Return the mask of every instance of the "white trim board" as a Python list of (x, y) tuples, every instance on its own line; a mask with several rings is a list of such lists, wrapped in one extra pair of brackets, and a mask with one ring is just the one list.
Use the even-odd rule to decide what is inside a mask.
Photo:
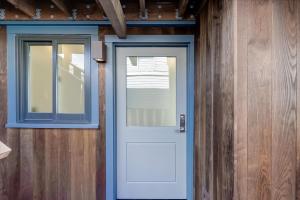
[(0, 159), (6, 158), (9, 154), (11, 151), (11, 149), (0, 141)]

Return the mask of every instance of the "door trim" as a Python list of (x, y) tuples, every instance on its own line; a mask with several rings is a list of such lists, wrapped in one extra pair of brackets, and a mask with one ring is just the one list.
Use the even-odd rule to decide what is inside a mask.
[[(193, 193), (194, 179), (194, 161), (193, 163), (194, 157), (194, 35), (131, 35), (124, 39), (120, 39), (115, 35), (105, 35), (105, 43), (107, 47), (107, 62), (105, 66), (105, 76), (106, 116), (106, 200), (116, 200), (117, 196), (117, 174), (116, 143), (117, 139), (116, 134), (116, 68), (115, 60), (116, 56), (116, 47), (154, 46), (171, 47), (187, 47), (187, 122), (187, 177), (187, 200), (193, 200), (194, 192)], [(96, 177), (100, 179), (104, 177)]]

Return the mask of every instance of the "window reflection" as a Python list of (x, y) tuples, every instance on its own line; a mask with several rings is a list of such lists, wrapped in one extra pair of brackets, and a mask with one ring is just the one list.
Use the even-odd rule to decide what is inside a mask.
[(28, 83), (28, 111), (34, 113), (52, 113), (52, 45), (29, 45), (28, 51), (28, 75), (27, 79)]
[(58, 113), (84, 113), (84, 44), (59, 44), (58, 47), (58, 108)]
[(127, 88), (144, 88), (169, 89), (169, 65), (171, 58), (165, 57), (127, 57)]
[(176, 126), (176, 57), (136, 57), (132, 56), (126, 58), (127, 72), (126, 82), (127, 90), (127, 126)]

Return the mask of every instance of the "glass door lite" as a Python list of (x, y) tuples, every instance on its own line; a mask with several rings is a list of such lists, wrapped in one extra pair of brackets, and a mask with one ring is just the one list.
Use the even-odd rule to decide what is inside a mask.
[(186, 87), (187, 59), (187, 47), (116, 47), (116, 74), (117, 78), (116, 85), (116, 95), (117, 108), (116, 112), (117, 136), (117, 199), (187, 199), (187, 155), (186, 149), (187, 141), (186, 127), (187, 95)]

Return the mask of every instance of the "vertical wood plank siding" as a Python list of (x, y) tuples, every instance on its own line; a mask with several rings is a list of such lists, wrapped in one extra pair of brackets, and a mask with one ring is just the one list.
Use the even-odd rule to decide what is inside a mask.
[[(247, 128), (248, 120), (248, 79), (247, 72), (248, 74), (247, 63), (248, 63), (247, 56), (247, 46), (248, 42), (246, 39), (248, 34), (247, 31), (248, 23), (247, 25), (249, 14), (247, 9), (249, 5), (247, 1), (236, 1), (235, 8), (236, 8), (235, 15), (235, 48), (234, 54), (235, 58), (234, 77), (234, 92), (235, 90), (234, 99), (234, 125), (235, 129), (234, 140), (234, 159), (235, 163), (234, 186), (234, 199), (247, 199), (248, 191), (247, 192), (248, 184), (247, 178), (248, 160), (247, 154), (248, 146)], [(241, 15), (245, 16), (243, 18), (239, 17)]]
[(196, 105), (195, 116), (196, 121), (195, 132), (195, 199), (233, 199), (234, 171), (234, 136), (234, 74), (234, 28), (233, 1), (226, 1), (210, 0), (200, 13), (200, 26), (198, 38), (198, 52), (195, 53), (199, 56), (196, 77)]
[(297, 91), (297, 81), (296, 77), (297, 73), (297, 20), (300, 20), (297, 17), (297, 0), (291, 0), (287, 1), (273, 1), (273, 24), (272, 33), (273, 37), (272, 44), (273, 48), (272, 59), (273, 63), (272, 74), (272, 153), (272, 199), (296, 199), (296, 158), (297, 154), (296, 149), (297, 120), (296, 115), (297, 101), (296, 97)]
[(248, 39), (248, 58), (247, 56), (248, 70), (248, 198), (261, 199), (271, 199), (271, 188), (272, 150), (271, 146), (272, 140), (272, 108), (271, 104), (272, 98), (272, 1), (270, 0), (261, 2), (260, 0), (256, 0), (252, 1), (249, 1), (249, 16), (247, 25)]
[(297, 153), (296, 162), (297, 160), (296, 167), (296, 199), (299, 200), (300, 200), (300, 129), (300, 104), (300, 94), (299, 90), (300, 86), (300, 18), (299, 20), (300, 14), (300, 4), (298, 1), (296, 4), (296, 19), (298, 19), (297, 22), (297, 69), (296, 67), (297, 73), (297, 78), (296, 76), (297, 82), (297, 92), (296, 90), (297, 98), (297, 116), (296, 114), (297, 121), (296, 146), (296, 155)]
[[(199, 23), (196, 40), (195, 107), (195, 183), (194, 188), (196, 200), (232, 200), (289, 200), (300, 199), (300, 105), (300, 17), (300, 2), (296, 0), (208, 0), (198, 17)], [(6, 129), (7, 101), (6, 31), (5, 27), (0, 27), (0, 139), (13, 148), (10, 156), (0, 162), (0, 200), (61, 200), (87, 200), (105, 199), (105, 103), (104, 78), (105, 65), (100, 65), (99, 74), (100, 128), (94, 130), (72, 129)], [(140, 34), (193, 34), (196, 30), (183, 28), (149, 27), (138, 28), (130, 27), (127, 35)], [(113, 34), (112, 28), (99, 28), (101, 40), (105, 34)]]
[[(99, 91), (100, 129), (5, 129), (7, 110), (7, 102), (6, 98), (7, 90), (6, 41), (6, 27), (0, 27), (0, 133), (0, 140), (8, 144), (13, 149), (8, 158), (0, 161), (0, 200), (97, 200), (105, 200), (105, 104), (105, 70), (105, 65), (99, 66)], [(141, 28), (128, 28), (128, 34), (194, 34), (193, 28), (188, 29), (165, 27), (145, 27)], [(101, 28), (99, 31), (99, 38), (103, 39), (105, 34), (115, 34), (111, 28)]]
[[(200, 123), (196, 128), (196, 142), (195, 148), (198, 153), (195, 164), (196, 172), (195, 199), (221, 199), (276, 200), (280, 199), (287, 200), (300, 199), (300, 139), (299, 131), (300, 123), (299, 116), (300, 86), (299, 82), (300, 42), (300, 2), (296, 0), (218, 0), (209, 0), (199, 16), (200, 26), (198, 40), (199, 67), (196, 76), (197, 83), (196, 100), (200, 102), (196, 110), (196, 121)], [(205, 181), (207, 176), (214, 177), (209, 179), (209, 184)], [(208, 140), (212, 140), (212, 146), (207, 145)], [(214, 171), (206, 171), (212, 165)], [(213, 123), (213, 130), (210, 131), (210, 123)], [(212, 17), (218, 23), (211, 23)], [(206, 157), (212, 158), (207, 162)], [(213, 185), (213, 190), (208, 186)], [(230, 177), (234, 174), (234, 180)], [(214, 41), (213, 36), (217, 37)], [(212, 78), (209, 74), (213, 74)]]

